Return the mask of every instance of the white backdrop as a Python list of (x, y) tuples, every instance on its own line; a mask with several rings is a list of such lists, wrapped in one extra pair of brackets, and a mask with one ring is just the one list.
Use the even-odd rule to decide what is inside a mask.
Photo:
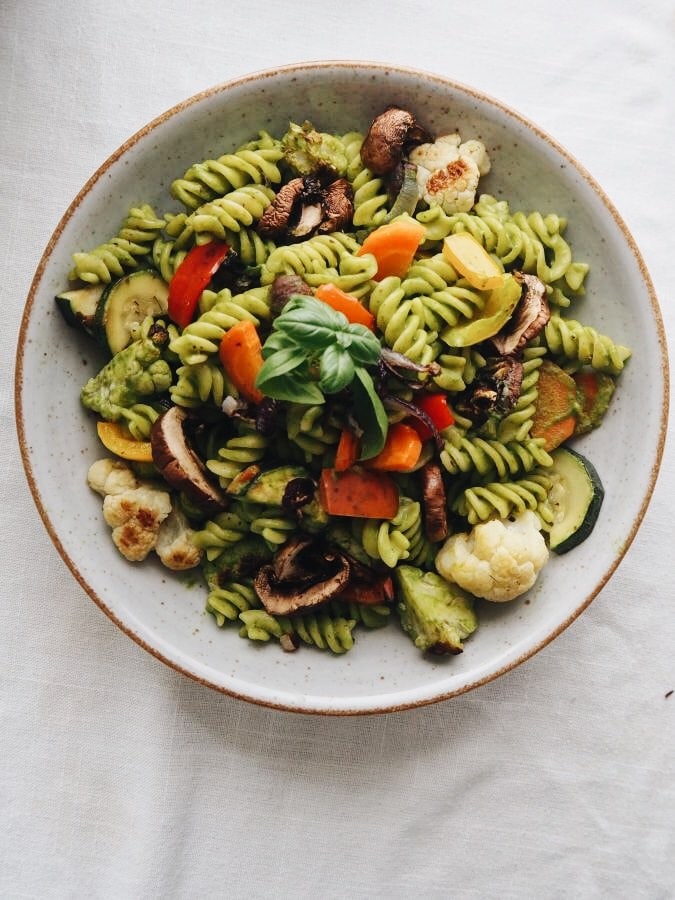
[(163, 667), (115, 628), (76, 584), (47, 537), (26, 487), (15, 435), (12, 370), (20, 318), (32, 275), (53, 229), (81, 185), (119, 144), (157, 114), (202, 89), (251, 71), (309, 59), (362, 59), (416, 66), (471, 85), (512, 106), (556, 137), (596, 178), (620, 211), (643, 253), (659, 296), (671, 344), (675, 337), (672, 286), (673, 147), (675, 143), (675, 4), (669, 0), (472, 3), (419, 1), (218, 3), (64, 2), (0, 0), (0, 304), (6, 323), (0, 334), (0, 469), (2, 557), (0, 741), (0, 896), (11, 898), (373, 897), (668, 898), (675, 896), (675, 694), (675, 635), (672, 516), (675, 500), (672, 447), (668, 443), (662, 472), (643, 526), (613, 579), (578, 621), (540, 654), (499, 680), (452, 701), (405, 713), (347, 719), (280, 713), (221, 696)]

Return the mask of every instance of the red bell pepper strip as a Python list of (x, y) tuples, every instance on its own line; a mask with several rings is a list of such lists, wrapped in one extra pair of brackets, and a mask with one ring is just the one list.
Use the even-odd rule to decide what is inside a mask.
[[(414, 402), (429, 418), (438, 431), (448, 427), (454, 423), (454, 417), (448, 403), (446, 395), (439, 393), (427, 393), (416, 397)], [(427, 440), (433, 437), (433, 433), (423, 422), (418, 419), (411, 418), (406, 422), (415, 429), (422, 440)]]
[(168, 315), (180, 328), (185, 328), (193, 319), (196, 308), (202, 293), (230, 251), (229, 245), (219, 240), (213, 240), (208, 243), (198, 245), (192, 248), (177, 268), (169, 284), (168, 307)]
[(319, 483), (319, 497), (322, 508), (330, 515), (363, 518), (390, 519), (396, 516), (399, 504), (399, 492), (395, 481), (385, 472), (353, 468), (340, 473), (333, 469), (323, 469)]

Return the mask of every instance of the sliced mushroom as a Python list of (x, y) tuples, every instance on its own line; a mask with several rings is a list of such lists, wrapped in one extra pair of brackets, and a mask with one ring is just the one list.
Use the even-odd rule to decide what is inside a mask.
[(315, 543), (309, 535), (290, 540), (275, 554), (272, 566), (275, 579), (280, 582), (308, 583), (316, 580), (317, 574), (315, 570), (307, 568), (306, 562), (303, 558), (303, 553)]
[(425, 532), (428, 539), (433, 542), (444, 541), (448, 534), (447, 508), (445, 488), (440, 467), (435, 463), (428, 463), (421, 469), (422, 481), (423, 501)]
[(545, 284), (536, 276), (520, 272), (513, 272), (514, 278), (522, 284), (523, 290), (515, 310), (509, 321), (499, 333), (491, 339), (496, 349), (503, 355), (511, 354), (523, 348), (527, 342), (539, 334), (550, 319), (550, 308), (547, 300)]
[(503, 415), (513, 407), (520, 396), (523, 376), (523, 363), (518, 354), (489, 358), (480, 372), (480, 376), (454, 404), (457, 411), (466, 416), (476, 423), (480, 423), (493, 413)]
[(322, 197), (322, 205), (323, 219), (319, 227), (319, 233), (331, 233), (345, 229), (350, 223), (354, 213), (353, 190), (349, 182), (343, 177), (332, 182), (325, 190)]
[(152, 425), (151, 442), (153, 461), (168, 484), (180, 491), (207, 513), (212, 513), (225, 508), (226, 502), (224, 494), (210, 479), (207, 471), (201, 460), (189, 444), (185, 431), (188, 414), (182, 407), (173, 406)]
[(374, 119), (364, 140), (360, 153), (363, 162), (375, 175), (382, 175), (392, 172), (400, 163), (405, 152), (414, 145), (430, 141), (431, 137), (418, 123), (409, 111), (391, 105)]
[(261, 235), (273, 238), (285, 233), (296, 205), (302, 198), (304, 191), (304, 178), (298, 177), (291, 180), (280, 188), (273, 201), (266, 209), (258, 223), (257, 230)]
[(276, 277), (272, 283), (270, 290), (270, 304), (273, 315), (280, 314), (287, 301), (294, 295), (298, 294), (306, 296), (313, 296), (313, 289), (298, 275), (288, 274), (284, 274)]
[(318, 606), (339, 595), (347, 584), (350, 576), (350, 564), (342, 554), (322, 549), (310, 538), (302, 537), (290, 540), (276, 555), (272, 563), (261, 568), (254, 579), (254, 587), (266, 611), (273, 615), (288, 615), (298, 611)]
[(377, 605), (391, 603), (395, 595), (393, 581), (388, 572), (378, 572), (348, 555), (351, 572), (349, 581), (340, 596), (340, 600), (357, 603), (363, 605)]
[(273, 201), (267, 208), (258, 223), (257, 229), (261, 235), (275, 239), (302, 240), (316, 233), (329, 233), (342, 229), (349, 224), (353, 215), (353, 191), (347, 179), (336, 179), (333, 170), (324, 168), (310, 175), (293, 179), (281, 188)]

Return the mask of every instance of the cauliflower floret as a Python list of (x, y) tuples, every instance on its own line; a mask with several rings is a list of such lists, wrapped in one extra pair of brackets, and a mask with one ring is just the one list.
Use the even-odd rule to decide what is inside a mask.
[(104, 498), (103, 507), (104, 520), (112, 527), (112, 539), (119, 551), (130, 561), (142, 561), (156, 545), (161, 524), (171, 511), (171, 499), (167, 491), (147, 486), (139, 486), (129, 490), (115, 494), (109, 494)]
[(467, 212), (473, 207), (480, 176), (490, 171), (490, 160), (486, 149), (482, 142), (472, 139), (462, 143), (460, 135), (455, 133), (438, 137), (433, 143), (421, 144), (411, 152), (409, 158), (417, 167), (417, 177), (420, 194), (428, 205), (439, 204), (446, 213)]
[(179, 510), (173, 509), (160, 526), (155, 550), (161, 561), (166, 567), (175, 571), (180, 571), (196, 567), (200, 563), (202, 555), (200, 549), (195, 546), (191, 539), (194, 532), (190, 527), (186, 518)]
[(138, 482), (131, 468), (120, 460), (116, 460), (109, 458), (103, 458), (93, 463), (88, 471), (87, 480), (89, 487), (103, 496), (122, 493), (128, 490), (132, 490), (138, 486)]
[(492, 520), (478, 524), (468, 533), (455, 534), (447, 540), (436, 557), (436, 567), (439, 574), (476, 596), (492, 601), (501, 602), (512, 600), (522, 594), (533, 586), (540, 571), (548, 560), (549, 552), (540, 530), (539, 518), (531, 511), (526, 511), (512, 521), (504, 520)]

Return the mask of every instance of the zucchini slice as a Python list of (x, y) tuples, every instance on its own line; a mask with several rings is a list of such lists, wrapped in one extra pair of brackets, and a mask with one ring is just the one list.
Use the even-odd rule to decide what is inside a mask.
[(113, 355), (128, 346), (132, 338), (132, 329), (141, 323), (148, 316), (161, 316), (167, 314), (169, 285), (153, 270), (139, 270), (124, 276), (107, 287), (101, 296), (97, 306), (95, 327), (100, 337), (106, 344)]
[(565, 553), (582, 543), (591, 533), (597, 521), (604, 496), (604, 489), (595, 467), (584, 457), (574, 450), (561, 447), (552, 452), (553, 466), (546, 472), (553, 482), (550, 494), (550, 501), (554, 511), (554, 523), (549, 535), (549, 548), (558, 554)]
[(106, 286), (97, 284), (65, 291), (59, 294), (55, 298), (56, 303), (68, 324), (83, 331), (93, 337), (95, 330), (95, 320), (97, 307)]

